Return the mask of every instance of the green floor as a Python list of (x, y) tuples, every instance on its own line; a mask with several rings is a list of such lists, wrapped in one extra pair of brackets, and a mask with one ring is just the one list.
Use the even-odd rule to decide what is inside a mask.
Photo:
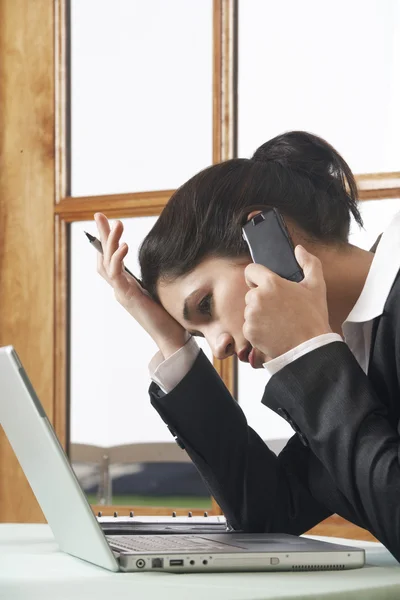
[[(149, 496), (129, 495), (125, 496), (115, 495), (112, 499), (112, 505), (135, 506), (161, 506), (171, 508), (172, 511), (176, 508), (199, 509), (210, 510), (211, 508), (211, 499), (207, 497), (179, 496), (174, 497), (172, 496)], [(86, 496), (91, 504), (99, 504), (96, 495), (89, 495)]]

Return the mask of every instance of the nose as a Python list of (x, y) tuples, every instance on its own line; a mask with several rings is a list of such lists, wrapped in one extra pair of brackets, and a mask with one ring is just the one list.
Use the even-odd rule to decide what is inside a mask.
[(222, 360), (234, 354), (235, 352), (235, 345), (233, 337), (227, 333), (223, 333), (218, 336), (214, 342), (209, 343), (212, 351), (215, 358)]

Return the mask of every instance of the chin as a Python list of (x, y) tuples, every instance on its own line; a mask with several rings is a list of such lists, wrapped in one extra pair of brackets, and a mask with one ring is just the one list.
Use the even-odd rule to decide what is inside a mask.
[(254, 367), (251, 368), (258, 369), (262, 369), (264, 368), (263, 365), (266, 361), (266, 359), (264, 355), (260, 352), (257, 349), (255, 352), (255, 358)]

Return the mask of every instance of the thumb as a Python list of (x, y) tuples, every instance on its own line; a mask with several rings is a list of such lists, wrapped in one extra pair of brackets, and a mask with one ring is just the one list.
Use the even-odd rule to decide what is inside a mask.
[(295, 249), (295, 256), (304, 273), (304, 283), (306, 283), (308, 287), (318, 287), (322, 284), (324, 284), (324, 280), (321, 261), (314, 255), (310, 253), (301, 245), (297, 245)]

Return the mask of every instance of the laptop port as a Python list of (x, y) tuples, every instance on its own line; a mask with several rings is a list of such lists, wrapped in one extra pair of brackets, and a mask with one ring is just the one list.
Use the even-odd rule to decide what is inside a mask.
[(159, 568), (163, 568), (163, 559), (161, 558), (153, 558), (152, 561), (152, 568), (154, 569)]
[(138, 559), (136, 562), (136, 567), (140, 569), (144, 568), (145, 566), (145, 561), (142, 559)]
[(173, 559), (169, 561), (169, 566), (184, 566), (184, 560), (182, 559)]

